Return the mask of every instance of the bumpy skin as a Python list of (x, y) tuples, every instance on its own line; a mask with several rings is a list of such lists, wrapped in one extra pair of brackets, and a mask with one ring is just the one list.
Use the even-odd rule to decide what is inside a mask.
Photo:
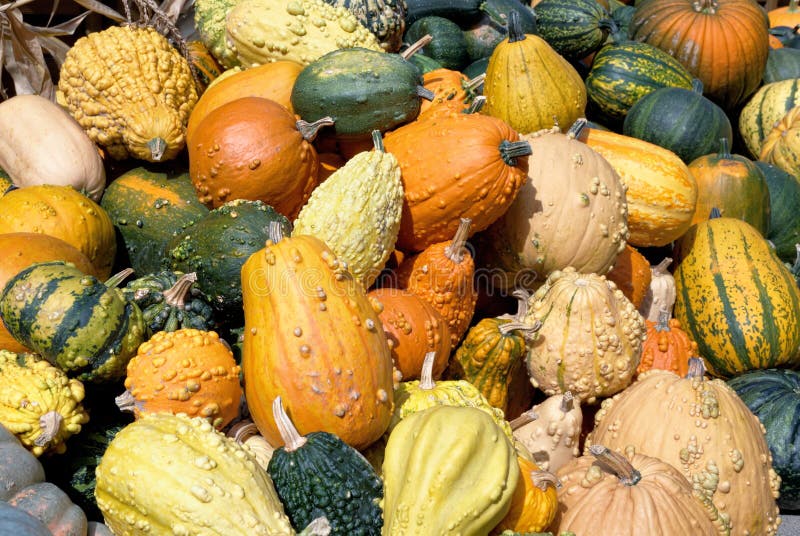
[(158, 273), (152, 273), (129, 282), (123, 290), (126, 297), (136, 303), (142, 311), (144, 320), (148, 329), (151, 334), (161, 331), (174, 331), (181, 328), (193, 328), (199, 330), (212, 330), (215, 326), (214, 313), (210, 303), (210, 299), (194, 286), (190, 279), (181, 283), (179, 293), (184, 292), (178, 298), (184, 305), (170, 303), (164, 293), (170, 291), (184, 274), (166, 270)]
[[(84, 387), (80, 381), (68, 378), (64, 372), (38, 357), (31, 354), (17, 354), (0, 349), (0, 424), (6, 427), (20, 439), (23, 444), (37, 456), (49, 451), (63, 453), (66, 449), (64, 442), (70, 435), (80, 432), (82, 424), (88, 422), (89, 416), (80, 404), (84, 397)], [(44, 432), (40, 424), (40, 417), (52, 411), (58, 412), (63, 421), (55, 435), (47, 442), (40, 441), (40, 437)]]
[(224, 66), (230, 68), (239, 64), (234, 52), (227, 44), (225, 36), (225, 28), (226, 18), (231, 9), (237, 4), (238, 0), (195, 0), (195, 24), (202, 42), (213, 56)]
[[(136, 158), (151, 161), (162, 161), (174, 158), (185, 145), (185, 129), (189, 115), (198, 97), (188, 62), (169, 43), (166, 38), (151, 28), (142, 28), (113, 26), (105, 30), (93, 33), (78, 40), (68, 53), (60, 72), (57, 99), (87, 132), (93, 141), (107, 149), (110, 156), (116, 159)], [(160, 148), (154, 146), (154, 140), (161, 139), (165, 145)]]
[(514, 429), (513, 433), (515, 438), (523, 444), (530, 452), (534, 460), (540, 468), (554, 473), (571, 460), (580, 455), (579, 443), (583, 420), (583, 414), (578, 400), (572, 400), (571, 404), (565, 401), (565, 395), (557, 394), (546, 399), (531, 409), (538, 417), (533, 421)]
[(406, 27), (405, 20), (407, 4), (405, 0), (326, 0), (330, 5), (343, 7), (355, 15), (359, 22), (363, 25), (377, 37), (381, 47), (388, 52), (396, 52), (401, 48), (403, 35)]

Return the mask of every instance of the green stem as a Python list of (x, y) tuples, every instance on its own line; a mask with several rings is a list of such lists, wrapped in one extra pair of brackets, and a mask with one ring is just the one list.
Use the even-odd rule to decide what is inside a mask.
[(617, 477), (622, 485), (629, 486), (636, 485), (641, 479), (641, 473), (633, 467), (627, 459), (622, 455), (612, 451), (601, 445), (593, 445), (589, 447), (589, 451), (596, 459), (596, 464), (604, 471)]
[(385, 152), (382, 136), (380, 130), (373, 130), (371, 134), (372, 134), (372, 138), (374, 146), (374, 149), (378, 152)]
[(518, 12), (515, 10), (511, 10), (508, 16), (508, 43), (518, 42), (526, 39), (526, 36), (522, 30)]
[(732, 159), (732, 155), (730, 151), (729, 144), (729, 140), (725, 137), (720, 138), (720, 149), (718, 155), (718, 159), (730, 160)]
[(692, 78), (692, 91), (698, 95), (702, 95), (703, 93), (704, 88), (703, 83), (700, 79), (696, 78)]
[(105, 285), (109, 288), (115, 288), (121, 284), (125, 279), (134, 273), (134, 270), (131, 268), (127, 268), (110, 277), (105, 281)]
[(510, 142), (507, 140), (503, 140), (499, 147), (500, 153), (503, 160), (508, 166), (516, 166), (516, 157), (525, 156), (532, 154), (532, 149), (528, 141), (520, 141)]

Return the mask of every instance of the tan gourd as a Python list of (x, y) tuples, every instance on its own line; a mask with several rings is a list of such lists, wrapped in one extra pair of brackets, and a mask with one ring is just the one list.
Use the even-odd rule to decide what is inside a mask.
[(649, 287), (638, 310), (646, 320), (657, 322), (661, 310), (666, 309), (671, 315), (676, 298), (676, 290), (674, 277), (668, 270), (669, 265), (673, 262), (671, 258), (665, 258), (657, 265), (651, 266), (651, 279)]
[(552, 472), (558, 471), (562, 466), (580, 455), (579, 446), (579, 438), (582, 430), (583, 416), (579, 400), (574, 398), (568, 390), (563, 394), (553, 395), (510, 422), (514, 437), (530, 451), (534, 460), (541, 469)]

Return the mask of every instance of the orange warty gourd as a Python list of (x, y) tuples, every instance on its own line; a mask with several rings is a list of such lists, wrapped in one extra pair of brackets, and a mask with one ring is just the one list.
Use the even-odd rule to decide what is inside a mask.
[(698, 356), (698, 346), (680, 326), (678, 319), (671, 318), (671, 310), (662, 309), (658, 322), (646, 321), (646, 338), (643, 344), (642, 355), (640, 362), (635, 373), (640, 374), (654, 368), (671, 371), (682, 377), (688, 373), (689, 359)]
[(491, 535), (498, 535), (507, 530), (519, 533), (537, 533), (545, 530), (554, 520), (558, 511), (558, 498), (556, 488), (558, 480), (553, 474), (542, 470), (533, 462), (518, 455), (518, 461), (521, 476), (514, 491), (509, 511), (491, 533)]
[(451, 111), (462, 112), (468, 108), (477, 94), (476, 90), (484, 81), (485, 75), (480, 75), (470, 81), (462, 72), (443, 68), (439, 68), (423, 74), (423, 86), (433, 92), (435, 96), (432, 100), (421, 99), (420, 115), (429, 112)]
[(626, 243), (625, 249), (617, 257), (613, 267), (606, 275), (607, 279), (612, 280), (623, 293), (638, 309), (641, 305), (650, 286), (652, 275), (650, 265), (646, 258), (634, 248)]

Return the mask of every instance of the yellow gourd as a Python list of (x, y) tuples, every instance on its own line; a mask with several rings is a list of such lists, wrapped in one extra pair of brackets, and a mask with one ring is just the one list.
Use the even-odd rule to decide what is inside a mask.
[(518, 460), (521, 476), (513, 495), (511, 507), (508, 513), (494, 529), (491, 535), (502, 535), (504, 531), (509, 530), (518, 533), (537, 533), (546, 529), (554, 520), (558, 511), (557, 487), (560, 483), (553, 473), (543, 471), (533, 462), (519, 456)]

